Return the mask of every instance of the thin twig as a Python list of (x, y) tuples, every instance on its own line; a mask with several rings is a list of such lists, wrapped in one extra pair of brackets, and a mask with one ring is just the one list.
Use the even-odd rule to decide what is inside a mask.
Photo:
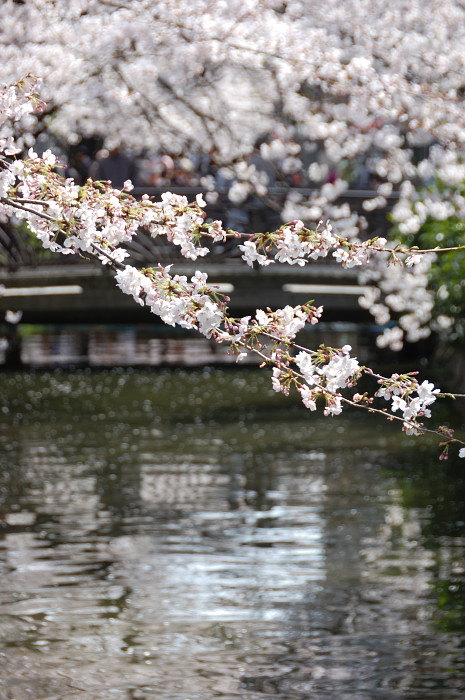
[(16, 201), (9, 198), (5, 198), (1, 197), (0, 200), (1, 203), (11, 206), (19, 210), (21, 210), (52, 222), (56, 222), (56, 219), (49, 215), (44, 212), (34, 210), (20, 204)]

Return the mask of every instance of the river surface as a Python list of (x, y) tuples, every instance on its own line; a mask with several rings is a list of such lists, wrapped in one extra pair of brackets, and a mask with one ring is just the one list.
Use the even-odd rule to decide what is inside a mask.
[(211, 700), (398, 700), (449, 700), (465, 697), (465, 499), (463, 459), (439, 462), (434, 444), (401, 436), (397, 428), (365, 414), (325, 418), (306, 412), (297, 402), (271, 392), (269, 378), (252, 367), (234, 370), (58, 370), (0, 374), (1, 400), (0, 435), (0, 700)]

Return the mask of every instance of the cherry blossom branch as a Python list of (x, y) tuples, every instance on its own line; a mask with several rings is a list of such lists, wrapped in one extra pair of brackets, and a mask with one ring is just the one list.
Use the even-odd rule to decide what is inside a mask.
[[(403, 430), (409, 434), (418, 435), (429, 433), (446, 441), (439, 444), (443, 447), (440, 459), (447, 459), (448, 451), (451, 444), (465, 445), (465, 441), (454, 437), (452, 429), (442, 426), (438, 429), (427, 428), (413, 418), (400, 417), (384, 409), (375, 408), (371, 404), (373, 400), (366, 393), (363, 395), (357, 394), (351, 399), (334, 390), (330, 390), (327, 386), (315, 385), (312, 399), (309, 398), (305, 375), (292, 369), (288, 365), (284, 365), (272, 357), (266, 355), (255, 346), (240, 340), (239, 345), (256, 354), (267, 364), (272, 365), (277, 370), (274, 374), (274, 389), (288, 395), (291, 382), (302, 393), (305, 405), (315, 411), (316, 407), (315, 400), (319, 397), (325, 398), (328, 407), (328, 397), (332, 397), (334, 403), (348, 405), (358, 409), (364, 409), (370, 413), (379, 415), (390, 421), (395, 421), (403, 423)], [(418, 390), (419, 386), (423, 388), (423, 405), (418, 415), (424, 414), (427, 418), (429, 413), (425, 407), (429, 403), (435, 401), (435, 395), (444, 396), (437, 390), (432, 391), (432, 386), (427, 381), (420, 385), (415, 381), (411, 381), (412, 375), (395, 375), (391, 378), (382, 377), (373, 373), (369, 368), (361, 367), (359, 371), (378, 377), (385, 386), (390, 385), (393, 392), (397, 386), (408, 378), (413, 388)], [(400, 390), (398, 394), (393, 394), (397, 399), (398, 405), (407, 404), (400, 396)], [(344, 349), (336, 351), (332, 348), (325, 348), (325, 351), (344, 353)], [(286, 375), (286, 383), (280, 382), (279, 378), (281, 374)], [(309, 354), (317, 356), (318, 352), (305, 350)], [(381, 396), (387, 393), (386, 388), (383, 392), (379, 391), (376, 395)], [(263, 332), (267, 336), (280, 341), (280, 339)], [(297, 346), (291, 341), (292, 346)]]
[[(151, 269), (140, 272), (123, 264), (116, 255), (116, 251), (102, 234), (103, 223), (85, 244), (77, 247), (86, 252), (94, 250), (101, 261), (109, 263), (117, 272), (117, 282), (122, 290), (132, 294), (138, 303), (147, 303), (168, 323), (180, 323), (186, 327), (197, 328), (209, 337), (214, 336), (220, 343), (229, 340), (233, 345), (247, 335), (252, 339), (246, 346), (261, 354), (256, 344), (258, 336), (268, 336), (275, 344), (284, 343), (290, 349), (295, 334), (310, 318), (313, 323), (317, 322), (322, 310), (308, 305), (304, 307), (287, 308), (273, 312), (257, 312), (256, 318), (249, 324), (250, 318), (240, 319), (238, 323), (227, 317), (223, 303), (218, 304), (216, 291), (206, 288), (206, 276), (196, 278), (191, 289), (186, 285), (186, 281), (176, 276), (172, 278), (164, 267), (155, 272)], [(302, 233), (303, 244), (317, 240), (321, 245), (331, 243), (331, 231), (327, 226), (325, 234), (318, 239), (317, 232), (306, 229), (301, 222), (293, 222), (281, 230), (287, 236)], [(22, 203), (27, 197), (19, 198), (11, 195), (1, 200), (6, 204), (34, 217), (56, 224), (58, 219), (42, 211), (38, 212)], [(322, 388), (315, 374), (310, 379), (320, 388), (315, 391), (326, 396), (328, 413), (338, 415), (343, 398), (329, 385)], [(423, 432), (422, 425), (410, 417), (415, 399), (408, 401), (401, 397), (395, 405), (394, 410), (404, 409), (403, 426), (407, 432)], [(346, 358), (347, 352), (342, 348), (342, 354), (326, 348), (327, 356), (321, 351), (309, 351), (299, 347), (301, 357), (314, 358), (328, 369), (335, 358)], [(124, 203), (135, 207), (135, 201), (127, 195), (110, 189), (101, 193), (99, 187), (93, 188), (89, 185), (86, 193), (96, 197), (96, 204), (106, 202), (105, 195), (112, 197), (120, 204), (117, 195), (122, 194)], [(277, 231), (273, 234), (255, 234), (260, 246), (265, 250), (275, 243), (279, 253), (284, 251)], [(82, 215), (72, 218), (69, 214), (60, 221), (69, 228), (66, 232), (62, 226), (61, 232), (67, 234), (66, 243), (79, 241), (71, 225), (72, 220), (75, 226), (82, 221)], [(174, 215), (182, 218), (191, 207), (171, 194), (165, 198), (172, 210), (173, 203), (179, 205)], [(275, 366), (279, 373), (274, 378), (278, 387), (283, 364), (283, 354), (276, 356)], [(379, 378), (385, 387), (385, 398), (391, 397), (392, 381), (385, 378)], [(402, 394), (408, 397), (418, 387), (417, 383), (407, 387), (403, 381)], [(425, 414), (425, 399), (421, 399), (414, 412), (414, 416)], [(216, 333), (221, 323), (234, 330), (239, 337), (224, 332)], [(315, 392), (306, 390), (305, 403), (313, 405)], [(55, 174), (51, 173), (52, 181), (56, 186), (61, 184)], [(377, 249), (380, 244), (377, 238), (368, 244)], [(361, 375), (362, 370), (357, 363), (351, 367)], [(358, 403), (344, 397), (344, 402), (354, 406)], [(42, 163), (37, 171), (44, 178), (44, 168)], [(134, 221), (138, 218), (132, 210), (127, 212)], [(55, 234), (48, 244), (57, 246)], [(177, 300), (179, 308), (172, 309), (173, 298)], [(23, 176), (23, 181), (32, 185), (31, 177), (27, 178)], [(398, 396), (401, 392), (398, 384), (393, 391)], [(147, 200), (143, 200), (140, 206), (147, 208)], [(269, 327), (276, 329), (274, 333), (266, 331)], [(32, 163), (40, 160), (34, 155)], [(85, 189), (80, 188), (81, 199)], [(111, 248), (109, 253), (105, 248), (106, 244)], [(393, 416), (380, 410), (380, 414)], [(196, 220), (197, 232), (201, 230)], [(319, 371), (315, 364), (312, 371)], [(33, 187), (28, 186), (29, 191), (34, 191)], [(170, 209), (169, 216), (174, 216)], [(197, 207), (204, 203), (199, 201)]]
[[(73, 191), (71, 199), (66, 189), (62, 194), (63, 204), (69, 208), (69, 215), (63, 219), (67, 225), (69, 216), (75, 214), (80, 217), (79, 210), (86, 200), (95, 205), (99, 204), (119, 219), (126, 240), (136, 234), (138, 226), (144, 226), (155, 236), (163, 234), (170, 240), (181, 247), (181, 253), (194, 260), (199, 256), (206, 255), (210, 250), (199, 245), (200, 238), (206, 238), (215, 242), (223, 241), (227, 238), (247, 238), (246, 242), (239, 246), (247, 263), (251, 265), (256, 262), (263, 266), (276, 261), (291, 264), (305, 265), (309, 260), (325, 257), (333, 250), (332, 256), (345, 267), (353, 267), (369, 263), (369, 253), (388, 253), (392, 262), (400, 262), (399, 255), (410, 256), (406, 261), (407, 265), (415, 263), (415, 255), (442, 252), (440, 248), (425, 250), (401, 247), (388, 248), (386, 239), (377, 237), (366, 241), (351, 241), (334, 233), (329, 223), (323, 228), (307, 229), (301, 221), (293, 221), (270, 233), (245, 234), (229, 229), (225, 232), (220, 222), (205, 223), (206, 215), (203, 209), (205, 203), (199, 194), (195, 203), (189, 203), (186, 198), (176, 195), (162, 195), (162, 206), (145, 197), (139, 202), (126, 193), (123, 202), (119, 201), (115, 210), (115, 197), (119, 197), (120, 192), (109, 187), (105, 188), (103, 183), (89, 183), (79, 189), (78, 196)], [(34, 199), (20, 198), (11, 193), (1, 200), (5, 203), (29, 213), (36, 213), (23, 205), (27, 203), (50, 207), (56, 203), (48, 186)], [(42, 161), (34, 153), (31, 170), (28, 174), (30, 178), (45, 173)], [(59, 224), (59, 219), (43, 213), (43, 218)], [(443, 251), (458, 250), (465, 246), (457, 246)], [(134, 225), (130, 227), (123, 222), (132, 221)], [(275, 249), (274, 258), (270, 258), (269, 253)], [(46, 197), (44, 202), (39, 196)], [(55, 187), (60, 183), (54, 182)]]
[[(7, 214), (15, 212), (22, 217), (45, 247), (57, 252), (87, 256), (109, 266), (114, 271), (117, 286), (142, 306), (147, 306), (166, 323), (196, 330), (219, 343), (227, 343), (240, 360), (244, 353), (253, 352), (266, 364), (272, 366), (272, 385), (275, 390), (287, 395), (293, 386), (300, 394), (304, 405), (310, 410), (316, 410), (316, 400), (324, 399), (324, 415), (339, 415), (345, 405), (360, 408), (401, 423), (406, 434), (419, 435), (428, 432), (442, 437), (442, 459), (446, 458), (449, 447), (452, 443), (464, 444), (449, 428), (441, 427), (436, 430), (425, 427), (421, 419), (430, 417), (430, 407), (443, 394), (425, 379), (420, 385), (414, 373), (382, 377), (350, 355), (351, 347), (308, 349), (296, 343), (294, 339), (307, 323), (317, 324), (324, 309), (308, 304), (274, 310), (257, 310), (254, 317), (233, 318), (229, 316), (227, 306), (229, 299), (207, 284), (207, 275), (197, 270), (189, 281), (186, 276), (170, 274), (171, 266), (137, 269), (122, 262), (127, 255), (124, 245), (144, 226), (153, 236), (164, 235), (187, 257), (194, 259), (209, 252), (198, 244), (203, 237), (215, 242), (231, 237), (244, 238), (244, 234), (224, 229), (220, 221), (207, 221), (201, 194), (190, 204), (185, 197), (169, 193), (162, 194), (161, 202), (155, 202), (145, 195), (138, 202), (129, 193), (133, 186), (128, 180), (122, 191), (100, 182), (78, 186), (70, 179), (65, 180), (56, 173), (57, 160), (49, 150), (40, 157), (30, 149), (27, 158), (7, 161), (0, 175), (0, 208)], [(330, 252), (345, 267), (367, 264), (371, 253), (386, 253), (397, 261), (398, 255), (415, 254), (416, 250), (396, 247), (390, 250), (385, 239), (376, 237), (364, 242), (352, 241), (334, 234), (329, 223), (314, 230), (305, 227), (302, 221), (295, 220), (270, 233), (249, 234), (239, 247), (246, 262), (267, 265), (275, 261), (303, 265)], [(371, 375), (379, 386), (373, 395), (353, 393), (349, 398), (340, 391), (353, 389), (363, 375)], [(372, 407), (376, 397), (392, 402), (389, 410)], [(15, 152), (14, 144), (8, 136), (7, 149)], [(465, 446), (458, 454), (465, 457)], [(41, 206), (39, 211), (30, 206)]]

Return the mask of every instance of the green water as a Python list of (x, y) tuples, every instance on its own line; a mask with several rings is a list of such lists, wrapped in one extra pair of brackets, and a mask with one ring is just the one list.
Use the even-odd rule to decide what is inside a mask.
[(0, 700), (79, 698), (85, 700), (154, 698), (166, 700), (258, 699), (450, 699), (465, 697), (464, 661), (465, 499), (463, 461), (438, 462), (435, 444), (402, 436), (396, 427), (363, 414), (323, 419), (271, 391), (268, 376), (249, 368), (245, 370), (145, 371), (65, 371), (1, 374), (0, 453), (0, 576)]

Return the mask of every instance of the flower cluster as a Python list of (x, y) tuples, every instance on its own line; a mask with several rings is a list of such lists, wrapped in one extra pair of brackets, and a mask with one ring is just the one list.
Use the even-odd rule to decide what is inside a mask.
[(161, 195), (161, 202), (154, 205), (147, 196), (142, 196), (142, 203), (145, 208), (142, 224), (154, 238), (160, 235), (164, 235), (175, 245), (180, 246), (182, 255), (193, 260), (200, 256), (205, 256), (210, 250), (206, 247), (201, 247), (198, 242), (202, 236), (207, 237), (214, 243), (226, 240), (227, 234), (223, 229), (220, 221), (205, 223), (206, 216), (203, 208), (206, 204), (201, 195), (197, 195), (195, 205), (189, 205), (186, 197), (167, 192)]
[[(0, 152), (9, 157), (21, 152), (24, 142), (20, 135), (21, 127), (25, 128), (30, 127), (34, 119), (34, 111), (41, 108), (43, 104), (39, 99), (37, 91), (39, 84), (38, 80), (29, 76), (26, 77), (13, 84), (0, 86)], [(0, 178), (0, 192), (2, 187)]]
[(422, 433), (424, 425), (418, 422), (417, 418), (424, 417), (429, 418), (431, 414), (429, 406), (435, 402), (440, 390), (434, 388), (434, 384), (425, 380), (421, 384), (411, 375), (401, 375), (395, 374), (387, 379), (379, 379), (381, 386), (376, 393), (375, 396), (383, 398), (387, 401), (391, 401), (391, 411), (395, 413), (399, 410), (402, 414), (403, 420), (403, 430), (410, 435), (418, 435)]
[[(365, 265), (369, 262), (372, 253), (386, 252), (387, 239), (379, 237), (362, 241), (354, 240), (350, 241), (345, 237), (334, 233), (330, 221), (323, 226), (321, 221), (315, 229), (308, 229), (301, 220), (296, 220), (282, 226), (276, 231), (269, 233), (263, 233), (251, 234), (246, 242), (237, 246), (243, 253), (242, 257), (249, 266), (253, 267), (254, 262), (262, 266), (266, 266), (276, 261), (292, 265), (296, 264), (302, 266), (319, 258), (325, 258), (332, 250), (332, 256), (346, 268)], [(269, 257), (274, 250), (274, 258)]]
[(137, 303), (148, 306), (153, 313), (159, 316), (167, 324), (172, 326), (179, 325), (184, 328), (197, 329), (208, 338), (218, 329), (224, 318), (224, 302), (219, 303), (211, 298), (214, 293), (207, 285), (207, 274), (197, 271), (189, 283), (186, 276), (170, 275), (170, 266), (154, 269), (140, 270), (128, 265), (123, 269), (118, 271), (115, 277), (117, 285), (123, 292), (132, 296)]
[(342, 410), (341, 396), (339, 390), (353, 385), (362, 372), (357, 359), (350, 356), (351, 346), (346, 344), (338, 353), (327, 349), (311, 354), (304, 351), (299, 352), (294, 360), (307, 386), (303, 385), (299, 387), (304, 405), (314, 410), (318, 396), (323, 396), (327, 402), (324, 411), (324, 415), (338, 415)]
[[(361, 283), (369, 287), (359, 299), (359, 304), (370, 311), (377, 325), (387, 326), (377, 339), (377, 345), (381, 348), (388, 347), (395, 351), (401, 350), (405, 339), (409, 342), (417, 342), (431, 335), (430, 323), (434, 306), (434, 295), (428, 286), (428, 274), (432, 263), (436, 257), (436, 253), (423, 253), (419, 251), (413, 251), (402, 261), (401, 257), (387, 251), (371, 260), (371, 265), (360, 272), (359, 279)], [(398, 317), (397, 325), (393, 325), (392, 321)]]

